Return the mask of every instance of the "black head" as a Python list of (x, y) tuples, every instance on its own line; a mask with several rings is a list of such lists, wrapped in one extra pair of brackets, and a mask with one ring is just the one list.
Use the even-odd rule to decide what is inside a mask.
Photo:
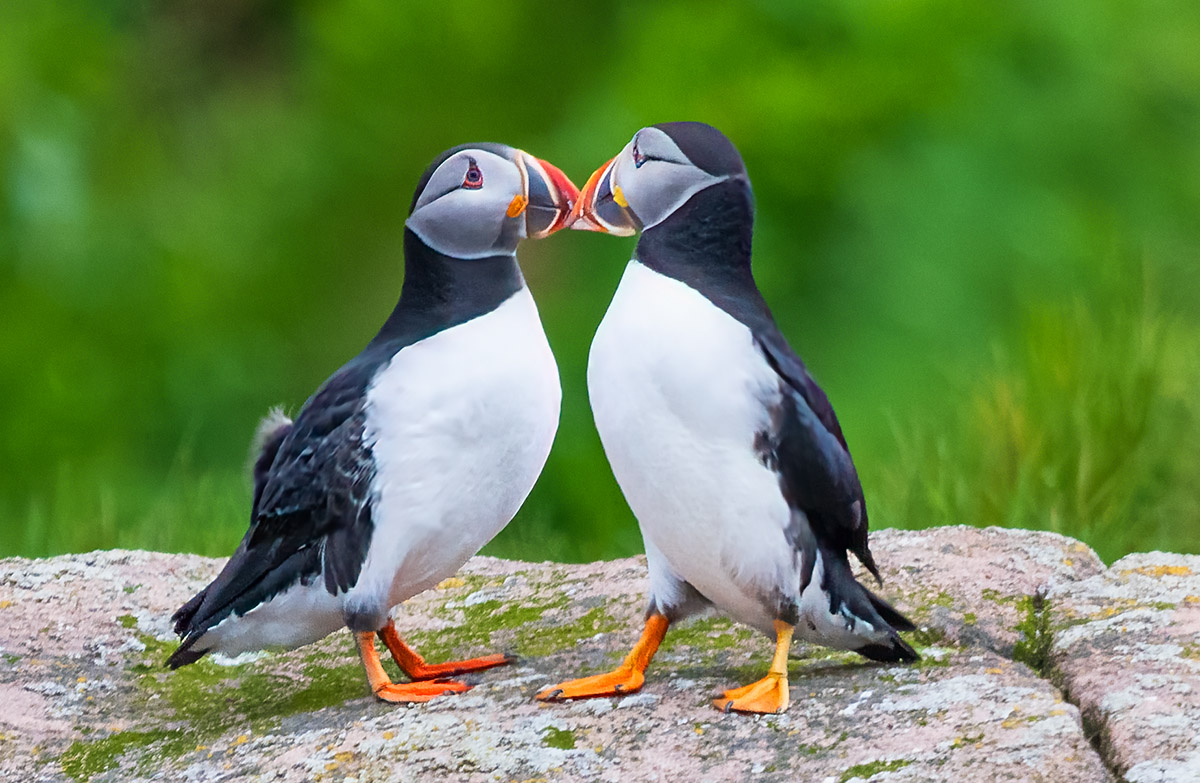
[(664, 221), (698, 192), (735, 179), (748, 196), (749, 186), (744, 164), (735, 146), (716, 128), (701, 122), (674, 122), (649, 126), (639, 130), (621, 152), (592, 175), (585, 186), (571, 220), (573, 228), (602, 231), (618, 235), (630, 235), (653, 227)]
[(666, 134), (693, 165), (714, 176), (745, 176), (746, 170), (740, 154), (732, 142), (721, 131), (706, 123), (691, 121), (662, 123), (651, 126)]

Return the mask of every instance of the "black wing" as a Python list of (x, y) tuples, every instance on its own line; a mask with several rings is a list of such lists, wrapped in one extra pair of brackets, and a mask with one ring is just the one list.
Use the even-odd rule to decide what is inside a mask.
[(322, 547), (326, 586), (331, 593), (347, 590), (355, 583), (372, 527), (369, 490), (374, 467), (370, 447), (365, 441), (364, 389), (369, 378), (352, 366), (336, 374), (305, 407), (271, 467), (246, 538), (248, 548), (266, 553), (279, 549), (282, 555), (316, 546)]
[(862, 487), (839, 423), (829, 400), (771, 320), (768, 324), (759, 323), (754, 331), (757, 344), (768, 362), (781, 378), (779, 410), (774, 412), (773, 431), (768, 437), (789, 503), (805, 513), (814, 532), (826, 545), (851, 551), (879, 581), (880, 576), (868, 546), (868, 519)]
[(892, 606), (857, 582), (850, 568), (846, 552), (851, 551), (879, 582), (881, 578), (868, 546), (868, 524), (862, 488), (837, 418), (827, 398), (771, 321), (770, 328), (755, 331), (755, 340), (780, 379), (778, 405), (772, 409), (772, 426), (768, 435), (767, 453), (780, 478), (780, 483), (790, 507), (804, 515), (795, 514), (787, 533), (801, 559), (801, 590), (807, 587), (813, 575), (818, 555), (825, 565), (820, 589), (828, 596), (831, 615), (846, 608), (853, 615), (887, 631), (888, 640), (860, 647), (856, 651), (870, 659), (889, 662), (918, 660), (919, 654), (899, 636), (898, 632), (916, 630), (913, 624)]
[(167, 663), (177, 667), (200, 656), (189, 649), (191, 642), (232, 612), (242, 614), (298, 581), (313, 579), (324, 570), (325, 586), (332, 593), (347, 590), (356, 582), (373, 528), (369, 490), (374, 467), (369, 445), (364, 442), (365, 414), (362, 395), (371, 373), (351, 363), (334, 375), (306, 404), (289, 429), (269, 435), (255, 467), (255, 492), (249, 531), (215, 580), (174, 615), (175, 629), (186, 640)]

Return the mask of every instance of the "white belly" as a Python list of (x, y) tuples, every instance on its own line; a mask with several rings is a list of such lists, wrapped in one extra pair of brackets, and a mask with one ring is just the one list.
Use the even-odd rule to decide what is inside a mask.
[(561, 391), (557, 369), (529, 289), (523, 288), (495, 310), (401, 350), (368, 392), (367, 439), (373, 442), (377, 490), (373, 512), (375, 532), (359, 579), (346, 600), (383, 600), (391, 607), (453, 574), (512, 519), (531, 490), (546, 461), (558, 425)]
[(595, 420), (611, 468), (650, 545), (659, 551), (675, 575), (687, 581), (713, 603), (745, 623), (770, 630), (769, 596), (799, 590), (793, 550), (783, 534), (790, 514), (775, 475), (757, 459), (754, 448), (755, 435), (770, 424), (762, 401), (778, 394), (779, 379), (753, 344), (752, 332), (690, 287), (647, 268), (632, 260), (593, 341), (588, 366), (588, 389)]

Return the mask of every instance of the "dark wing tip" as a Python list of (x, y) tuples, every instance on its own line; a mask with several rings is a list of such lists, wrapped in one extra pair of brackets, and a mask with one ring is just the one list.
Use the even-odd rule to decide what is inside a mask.
[(893, 635), (888, 644), (876, 644), (868, 645), (856, 649), (855, 652), (871, 660), (885, 663), (914, 662), (920, 659), (919, 655), (913, 648), (897, 635)]
[(912, 647), (900, 637), (898, 635), (892, 640), (901, 652), (901, 660), (908, 662), (914, 662), (920, 660), (920, 656), (913, 647)]
[(869, 591), (866, 591), (873, 607), (882, 619), (895, 630), (905, 632), (917, 630), (915, 625), (905, 616), (887, 602)]
[(870, 550), (865, 546), (852, 550), (856, 557), (875, 579), (878, 585), (882, 585), (883, 581), (877, 565)]
[(193, 646), (200, 636), (194, 636), (185, 640), (171, 655), (164, 664), (171, 670), (175, 670), (181, 667), (195, 662), (208, 653), (208, 650), (195, 650)]
[(183, 638), (190, 629), (191, 623), (208, 592), (208, 586), (190, 599), (171, 616), (174, 633)]

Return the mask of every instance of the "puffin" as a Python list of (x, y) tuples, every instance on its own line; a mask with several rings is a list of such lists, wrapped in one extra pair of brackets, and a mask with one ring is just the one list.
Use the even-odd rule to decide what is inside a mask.
[[(183, 640), (165, 663), (173, 670), (209, 654), (295, 648), (318, 640), (344, 627), (351, 631), (372, 693), (387, 703), (424, 702), (442, 694), (466, 691), (469, 685), (446, 678), (507, 663), (503, 654), (431, 665), (403, 641), (389, 613), (394, 606), (450, 577), (511, 520), (534, 485), (549, 454), (559, 421), (561, 390), (557, 366), (515, 254), (521, 240), (544, 238), (563, 227), (579, 191), (558, 168), (521, 150), (492, 142), (457, 146), (439, 155), (420, 178), (403, 230), (404, 276), (398, 303), (365, 348), (323, 383), (292, 419), (274, 413), (262, 423), (255, 446), (249, 529), (219, 575), (172, 616), (175, 631)], [(393, 683), (381, 665), (377, 636), (411, 682)]]
[(857, 581), (848, 558), (850, 553), (881, 583), (868, 543), (868, 516), (863, 492), (845, 437), (830, 402), (782, 334), (751, 273), (751, 243), (754, 203), (747, 171), (735, 146), (716, 128), (699, 122), (674, 122), (641, 128), (619, 154), (590, 176), (570, 218), (573, 228), (640, 238), (591, 344), (587, 373), (588, 392), (596, 427), (613, 473), (642, 530), (649, 574), (649, 602), (641, 638), (613, 672), (565, 682), (542, 690), (536, 698), (547, 701), (629, 693), (643, 686), (645, 671), (670, 625), (712, 607), (776, 640), (768, 675), (753, 683), (727, 691), (713, 703), (724, 712), (779, 713), (789, 706), (787, 659), (793, 637), (886, 662), (917, 661), (917, 652), (898, 635), (915, 627), (901, 613)]

